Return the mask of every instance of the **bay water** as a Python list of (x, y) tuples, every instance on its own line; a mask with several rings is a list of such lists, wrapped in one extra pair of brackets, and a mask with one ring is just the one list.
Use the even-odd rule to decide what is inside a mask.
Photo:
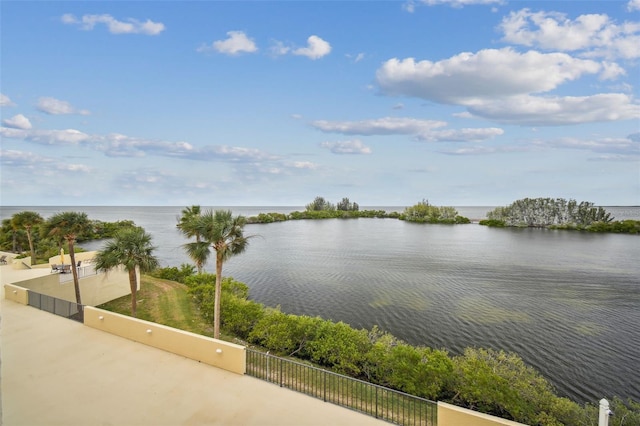
[[(412, 344), (443, 348), (455, 355), (472, 345), (516, 352), (554, 385), (560, 394), (581, 402), (597, 402), (600, 398), (616, 396), (640, 400), (640, 236), (532, 229), (498, 229), (476, 225), (430, 225), (409, 223), (393, 219), (329, 219), (246, 225), (246, 234), (254, 235), (246, 252), (226, 262), (223, 273), (249, 285), (251, 298), (268, 306), (280, 306), (284, 312), (311, 315), (348, 323), (356, 328), (377, 326)], [(62, 211), (84, 211), (90, 218), (104, 221), (131, 220), (152, 234), (163, 267), (191, 263), (181, 247), (186, 241), (175, 228), (182, 207), (0, 207), (0, 219), (24, 210), (38, 211), (45, 218)], [(291, 212), (304, 207), (227, 207), (235, 213), (250, 216), (263, 212)], [(640, 220), (640, 207), (606, 207), (617, 220), (630, 219)], [(457, 207), (460, 214), (475, 220), (482, 219), (492, 207)], [(101, 249), (103, 241), (80, 244), (88, 250)], [(401, 212), (404, 207), (366, 207)], [(208, 264), (207, 271), (214, 272), (214, 264)]]

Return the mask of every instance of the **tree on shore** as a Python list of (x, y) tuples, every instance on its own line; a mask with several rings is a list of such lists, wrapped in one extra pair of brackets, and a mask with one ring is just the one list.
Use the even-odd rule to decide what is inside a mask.
[(195, 263), (199, 275), (203, 272), (203, 268), (208, 259), (209, 253), (209, 246), (207, 242), (202, 240), (202, 235), (200, 234), (198, 225), (201, 217), (201, 207), (198, 205), (193, 205), (182, 210), (182, 214), (178, 219), (177, 227), (184, 236), (188, 238), (195, 238), (197, 241), (188, 243), (184, 245), (188, 255)]
[(36, 264), (36, 254), (34, 246), (33, 237), (33, 228), (38, 226), (44, 221), (41, 215), (36, 212), (30, 211), (25, 211), (14, 214), (11, 220), (16, 227), (25, 229), (29, 245), (32, 264)]
[(16, 253), (20, 244), (19, 242), (21, 234), (23, 233), (10, 218), (2, 220), (2, 237), (1, 239), (2, 249), (12, 251), (10, 252)]
[(469, 219), (458, 215), (458, 211), (453, 207), (442, 207), (431, 205), (428, 200), (425, 199), (410, 207), (405, 208), (405, 211), (401, 214), (400, 219), (412, 222), (429, 223), (454, 223), (459, 224), (470, 223)]
[(582, 202), (578, 203), (572, 199), (568, 201), (562, 198), (525, 198), (516, 201), (505, 207), (499, 207), (487, 213), (488, 220), (503, 222), (507, 226), (547, 227), (561, 225), (588, 226), (596, 222), (609, 223), (614, 219), (601, 207), (597, 207), (591, 202)]
[(46, 235), (58, 238), (61, 242), (63, 240), (67, 242), (71, 263), (76, 299), (76, 303), (81, 304), (81, 297), (78, 277), (75, 258), (75, 252), (74, 245), (78, 237), (88, 233), (91, 229), (91, 224), (86, 213), (71, 212), (63, 212), (53, 216), (44, 223), (44, 231)]
[(324, 197), (318, 196), (310, 203), (305, 206), (307, 211), (332, 211), (336, 210), (336, 206), (329, 202)]
[(137, 269), (141, 272), (149, 272), (157, 268), (159, 264), (158, 259), (152, 254), (155, 249), (151, 244), (151, 235), (145, 232), (144, 228), (136, 227), (122, 229), (117, 232), (112, 240), (108, 242), (104, 248), (97, 253), (95, 260), (95, 267), (97, 271), (108, 271), (114, 268), (122, 265), (128, 273), (131, 292), (131, 306), (132, 316), (136, 318), (137, 304)]
[(342, 211), (359, 211), (359, 205), (355, 202), (350, 202), (349, 198), (345, 197), (337, 204), (337, 210)]
[(220, 317), (222, 284), (222, 271), (224, 262), (233, 256), (241, 253), (245, 251), (248, 245), (249, 236), (244, 236), (244, 227), (247, 220), (242, 216), (233, 216), (231, 210), (208, 210), (198, 218), (196, 229), (203, 239), (215, 252), (216, 258), (216, 275), (214, 309), (214, 338), (218, 339), (220, 335)]

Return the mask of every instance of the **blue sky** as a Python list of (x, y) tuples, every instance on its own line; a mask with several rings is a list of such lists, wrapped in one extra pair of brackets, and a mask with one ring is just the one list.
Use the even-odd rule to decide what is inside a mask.
[(304, 205), (320, 195), (335, 203), (346, 196), (364, 206), (404, 206), (426, 199), (436, 205), (505, 205), (524, 197), (564, 197), (606, 205), (640, 205), (640, 1), (604, 1), (416, 0), (412, 1), (96, 2), (31, 2), (3, 1), (0, 5), (1, 205)]

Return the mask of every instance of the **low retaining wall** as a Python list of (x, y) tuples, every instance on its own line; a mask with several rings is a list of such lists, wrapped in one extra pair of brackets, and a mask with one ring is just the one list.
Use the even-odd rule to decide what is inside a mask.
[(239, 374), (244, 374), (246, 370), (246, 347), (162, 325), (87, 306), (84, 310), (84, 325), (170, 352), (201, 362)]
[(25, 305), (28, 305), (28, 291), (27, 289), (10, 284), (4, 284), (4, 298), (11, 301)]
[(438, 412), (437, 416), (438, 420), (438, 426), (458, 426), (462, 425), (469, 426), (526, 426), (524, 424), (481, 413), (442, 402), (438, 402)]

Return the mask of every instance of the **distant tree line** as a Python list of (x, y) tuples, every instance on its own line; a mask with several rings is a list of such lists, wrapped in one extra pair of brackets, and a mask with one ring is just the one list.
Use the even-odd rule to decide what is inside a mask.
[(403, 213), (395, 212), (387, 212), (383, 210), (360, 210), (358, 203), (352, 202), (346, 197), (336, 204), (327, 201), (324, 197), (318, 196), (310, 203), (306, 205), (304, 211), (295, 211), (288, 214), (276, 213), (263, 213), (248, 218), (246, 223), (270, 223), (291, 220), (314, 219), (329, 219), (368, 218), (391, 218), (422, 223), (461, 224), (470, 223), (469, 219), (458, 215), (458, 211), (451, 207), (439, 207), (431, 205), (425, 199), (411, 207), (407, 207)]
[(49, 261), (48, 259), (60, 253), (60, 248), (66, 245), (64, 235), (55, 232), (51, 233), (55, 223), (68, 225), (75, 224), (74, 237), (74, 242), (79, 243), (86, 241), (112, 238), (119, 229), (136, 226), (132, 220), (125, 220), (113, 222), (106, 222), (89, 219), (84, 212), (61, 212), (45, 220), (39, 213), (31, 211), (23, 211), (14, 214), (11, 218), (3, 220), (0, 229), (0, 250), (21, 254), (19, 257), (31, 256), (33, 264)]
[(427, 200), (423, 200), (411, 207), (406, 207), (404, 213), (400, 215), (399, 219), (414, 222), (440, 224), (463, 224), (470, 223), (469, 219), (459, 215), (456, 209), (452, 207), (440, 207), (432, 205)]
[(505, 207), (499, 207), (487, 213), (487, 219), (480, 221), (481, 225), (497, 227), (534, 227), (554, 229), (583, 230), (594, 232), (609, 232), (638, 234), (640, 230), (640, 221), (631, 220), (619, 221), (613, 221), (613, 217), (604, 208), (595, 206), (592, 202), (583, 201), (579, 203), (572, 199), (568, 200), (561, 198), (525, 198), (516, 201)]
[[(446, 351), (408, 344), (375, 326), (371, 329), (355, 329), (343, 322), (335, 322), (316, 317), (287, 314), (276, 308), (270, 308), (249, 299), (249, 291), (246, 285), (226, 276), (222, 281), (222, 327), (225, 333), (279, 355), (305, 360), (336, 372), (433, 400), (444, 401), (532, 425), (558, 426), (563, 425), (597, 425), (598, 409), (594, 404), (581, 405), (569, 399), (558, 396), (550, 383), (516, 354), (492, 349), (468, 348), (461, 354), (453, 355)], [(193, 270), (184, 265), (180, 268), (162, 268), (154, 276), (179, 276), (194, 298), (203, 317), (211, 322), (214, 316), (215, 274), (193, 274)], [(640, 424), (640, 403), (615, 397), (610, 400), (615, 415), (609, 425)]]

